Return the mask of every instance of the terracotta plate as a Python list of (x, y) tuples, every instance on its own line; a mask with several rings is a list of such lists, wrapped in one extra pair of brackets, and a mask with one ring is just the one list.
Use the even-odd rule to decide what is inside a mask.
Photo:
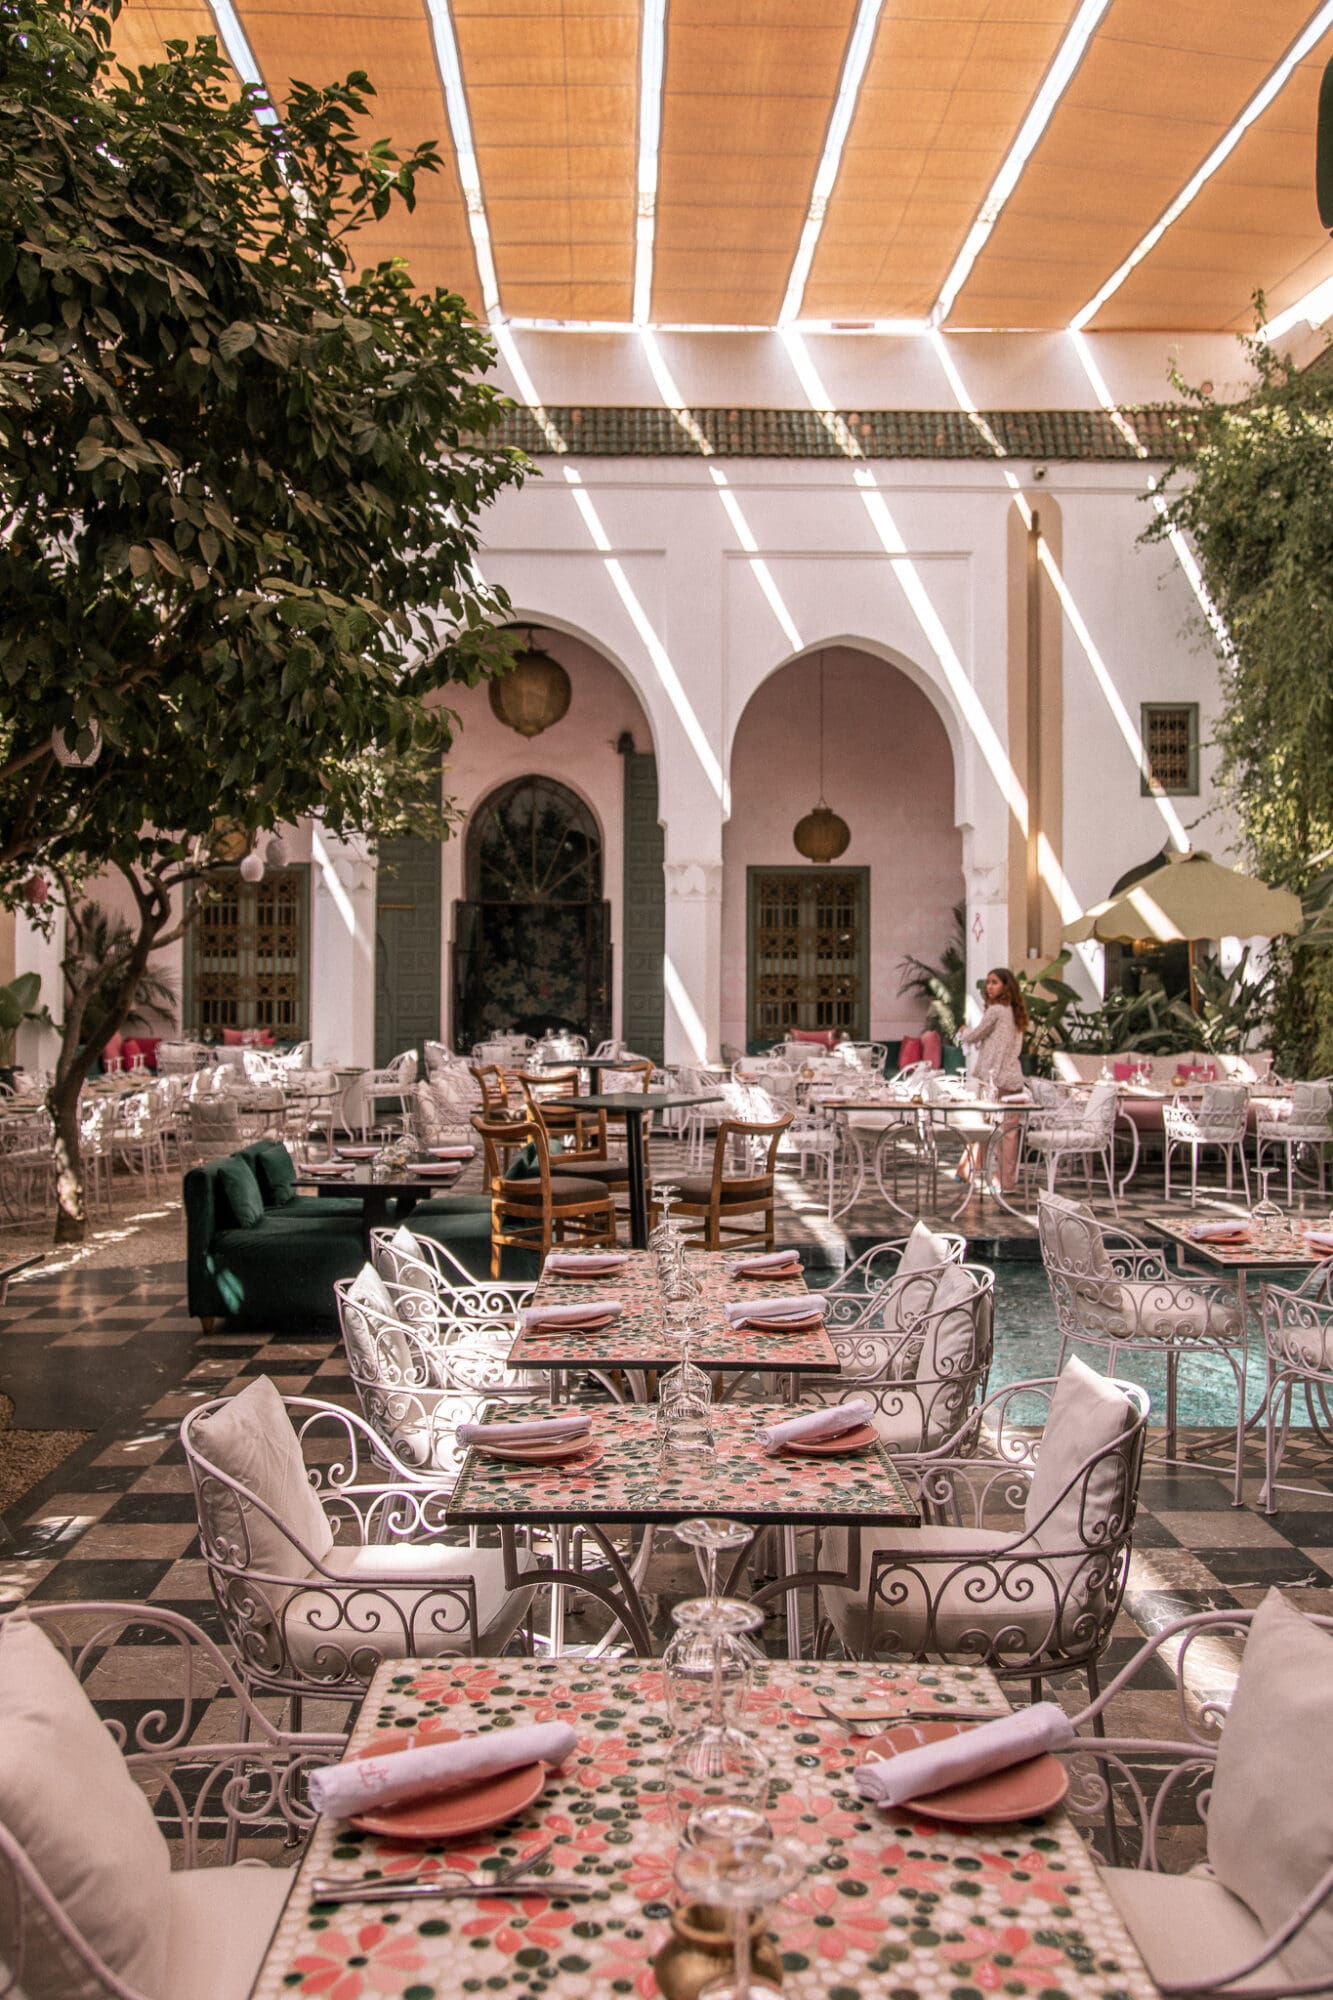
[(729, 1274), (739, 1280), (750, 1281), (775, 1280), (802, 1276), (803, 1266), (798, 1261), (786, 1266), (775, 1266), (759, 1271), (739, 1271)]
[(373, 1145), (355, 1145), (334, 1148), (338, 1158), (351, 1161), (369, 1161), (377, 1158), (381, 1148)]
[(525, 1445), (503, 1446), (478, 1443), (474, 1448), (488, 1457), (508, 1462), (536, 1465), (565, 1462), (578, 1457), (590, 1460), (598, 1455), (595, 1443), (587, 1436), (544, 1444), (530, 1443)]
[(822, 1311), (816, 1311), (810, 1315), (799, 1318), (764, 1319), (757, 1316), (748, 1317), (740, 1324), (746, 1329), (771, 1333), (788, 1333), (807, 1332), (819, 1326), (822, 1321)]
[[(542, 1792), (549, 1767), (538, 1760), (484, 1780), (441, 1793), (353, 1817), (349, 1824), (383, 1838), (411, 1841), (446, 1840), (470, 1835), (503, 1822), (533, 1802)], [(420, 1739), (415, 1732), (395, 1731), (379, 1736), (351, 1755), (360, 1758), (415, 1747)], [(430, 1742), (453, 1740), (459, 1732), (429, 1736)]]
[(574, 1321), (564, 1319), (553, 1324), (529, 1324), (524, 1330), (529, 1334), (539, 1334), (550, 1337), (565, 1333), (579, 1333), (601, 1329), (614, 1323), (617, 1316), (614, 1312), (590, 1307), (587, 1316)]
[(462, 1162), (456, 1161), (443, 1161), (419, 1162), (409, 1166), (408, 1171), (411, 1175), (426, 1180), (452, 1180), (461, 1170)]
[[(914, 1815), (960, 1824), (992, 1824), (1034, 1817), (1054, 1809), (1063, 1799), (1068, 1789), (1068, 1774), (1063, 1762), (1047, 1752), (1005, 1769), (904, 1803)], [(928, 1721), (895, 1727), (865, 1746), (868, 1751), (903, 1751), (963, 1733), (971, 1725), (944, 1721)]]
[(877, 1442), (878, 1434), (872, 1424), (865, 1423), (830, 1437), (800, 1439), (787, 1443), (782, 1449), (801, 1456), (836, 1456), (865, 1450)]
[(577, 1268), (558, 1268), (544, 1270), (543, 1276), (566, 1282), (581, 1282), (585, 1280), (600, 1280), (620, 1275), (623, 1271), (627, 1260), (622, 1258), (612, 1263), (601, 1264), (589, 1261), (586, 1265), (582, 1264)]

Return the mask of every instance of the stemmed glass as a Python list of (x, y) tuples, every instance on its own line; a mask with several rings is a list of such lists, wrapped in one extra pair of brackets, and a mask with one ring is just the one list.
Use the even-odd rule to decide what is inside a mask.
[(1260, 1199), (1251, 1210), (1250, 1222), (1256, 1244), (1263, 1249), (1276, 1249), (1280, 1244), (1286, 1228), (1285, 1218), (1281, 1209), (1269, 1196), (1269, 1184), (1273, 1168), (1262, 1168), (1258, 1170), (1261, 1183)]
[(678, 1227), (671, 1219), (670, 1211), (672, 1203), (680, 1193), (679, 1186), (663, 1183), (656, 1183), (654, 1192), (660, 1208), (660, 1219), (649, 1234), (648, 1243), (650, 1248), (657, 1252), (660, 1260), (663, 1249), (675, 1241), (678, 1234)]
[(747, 1635), (762, 1621), (755, 1608), (733, 1599), (690, 1599), (675, 1606), (671, 1613), (676, 1630), (663, 1652), (663, 1680), (668, 1715), (673, 1729), (685, 1738), (704, 1728), (721, 1730), (740, 1729), (757, 1655)]
[(751, 1834), (732, 1839), (707, 1837), (711, 1809), (697, 1813), (693, 1823), (700, 1836), (679, 1849), (673, 1871), (677, 1886), (688, 1899), (730, 1910), (733, 1942), (733, 1977), (712, 1983), (705, 1989), (710, 2000), (749, 2000), (753, 1994), (773, 1994), (781, 1990), (766, 1979), (754, 1977), (751, 1962), (751, 1911), (771, 1906), (794, 1889), (807, 1871), (806, 1851), (796, 1842)]
[(719, 1558), (723, 1551), (738, 1552), (753, 1540), (754, 1528), (738, 1520), (716, 1517), (698, 1516), (683, 1520), (675, 1525), (673, 1532), (677, 1540), (696, 1550), (704, 1552), (706, 1563), (705, 1579), (707, 1599), (717, 1599)]

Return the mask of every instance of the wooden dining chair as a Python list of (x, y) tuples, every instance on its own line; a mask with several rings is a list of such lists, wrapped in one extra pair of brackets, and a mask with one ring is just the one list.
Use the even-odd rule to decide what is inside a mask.
[[(779, 1142), (793, 1121), (789, 1113), (765, 1120), (724, 1119), (717, 1129), (711, 1175), (686, 1176), (679, 1184), (679, 1192), (671, 1214), (687, 1223), (694, 1219), (701, 1227), (684, 1232), (710, 1252), (743, 1243), (760, 1243), (770, 1251), (774, 1245), (774, 1175)], [(748, 1156), (745, 1170), (737, 1174), (726, 1173), (728, 1147), (739, 1140)]]
[[(541, 1119), (492, 1123), (475, 1116), (472, 1123), (485, 1148), (485, 1183), (491, 1199), (492, 1229), (492, 1276), (498, 1278), (505, 1246), (536, 1252), (543, 1259), (554, 1243), (614, 1245), (616, 1241), (615, 1211), (611, 1192), (597, 1180), (553, 1174), (548, 1133)], [(517, 1145), (524, 1150), (507, 1162), (506, 1153)]]

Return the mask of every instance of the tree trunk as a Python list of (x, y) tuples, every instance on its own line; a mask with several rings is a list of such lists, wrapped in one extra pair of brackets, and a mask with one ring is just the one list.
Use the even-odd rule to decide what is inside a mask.
[(56, 1245), (83, 1243), (86, 1234), (87, 1216), (80, 1146), (80, 1096), (87, 1072), (81, 1065), (60, 1069), (47, 1095), (47, 1104), (55, 1126)]

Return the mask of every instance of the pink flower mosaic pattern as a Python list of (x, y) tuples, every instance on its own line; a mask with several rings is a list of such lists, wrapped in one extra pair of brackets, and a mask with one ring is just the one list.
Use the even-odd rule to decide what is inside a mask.
[[(692, 1514), (723, 1514), (754, 1522), (899, 1526), (915, 1526), (920, 1514), (882, 1444), (847, 1457), (768, 1456), (758, 1438), (760, 1429), (794, 1414), (789, 1405), (715, 1405), (711, 1411), (717, 1454), (697, 1469), (662, 1468), (655, 1406), (613, 1405), (593, 1409), (588, 1454), (561, 1462), (531, 1465), (493, 1459), (471, 1447), (447, 1505), (448, 1519), (464, 1525), (486, 1523), (678, 1520)], [(551, 1408), (526, 1402), (518, 1409), (491, 1404), (483, 1415), (491, 1423), (525, 1422)]]
[[(522, 1721), (567, 1720), (578, 1732), (578, 1747), (535, 1803), (503, 1826), (440, 1850), (411, 1849), (321, 1821), (255, 1987), (254, 2000), (282, 2000), (293, 1994), (352, 2000), (444, 2000), (472, 1992), (503, 2000), (579, 2000), (591, 1993), (646, 2000), (656, 1993), (650, 1960), (667, 1935), (678, 1824), (662, 1775), (670, 1744), (659, 1666), (651, 1661), (593, 1662), (568, 1657), (552, 1661), (478, 1660), (436, 1665), (389, 1661), (377, 1673), (353, 1734), (354, 1748), (385, 1728), (486, 1730)], [(847, 1713), (888, 1707), (1003, 1700), (984, 1669), (777, 1662), (758, 1671), (750, 1716), (774, 1764), (768, 1811), (776, 1830), (808, 1846), (811, 1871), (770, 1918), (783, 1957), (786, 2000), (885, 2000), (908, 1991), (922, 2000), (981, 2000), (990, 1992), (1035, 2000), (1157, 2000), (1153, 1988), (1072, 1824), (1061, 1811), (1037, 1822), (967, 1831), (866, 1807), (850, 1780), (860, 1752), (836, 1726), (800, 1716), (820, 1699)], [(330, 1868), (385, 1877), (450, 1868), (493, 1871), (554, 1839), (552, 1863), (605, 1889), (595, 1900), (562, 1903), (530, 1895), (495, 1900), (336, 1907), (311, 1903), (302, 1884)]]
[[(618, 1299), (625, 1308), (613, 1325), (582, 1334), (567, 1328), (520, 1332), (507, 1358), (511, 1368), (595, 1368), (672, 1366), (680, 1354), (662, 1335), (663, 1297), (654, 1252), (630, 1252), (627, 1263), (601, 1280), (589, 1281), (552, 1274), (541, 1279), (534, 1295), (533, 1306)], [(745, 1280), (727, 1274), (727, 1255), (694, 1252), (688, 1262), (703, 1287), (692, 1321), (698, 1330), (690, 1346), (691, 1359), (700, 1367), (838, 1373), (838, 1359), (823, 1325), (799, 1334), (770, 1333), (727, 1325), (723, 1307), (746, 1297), (800, 1297), (807, 1289), (803, 1278)]]

